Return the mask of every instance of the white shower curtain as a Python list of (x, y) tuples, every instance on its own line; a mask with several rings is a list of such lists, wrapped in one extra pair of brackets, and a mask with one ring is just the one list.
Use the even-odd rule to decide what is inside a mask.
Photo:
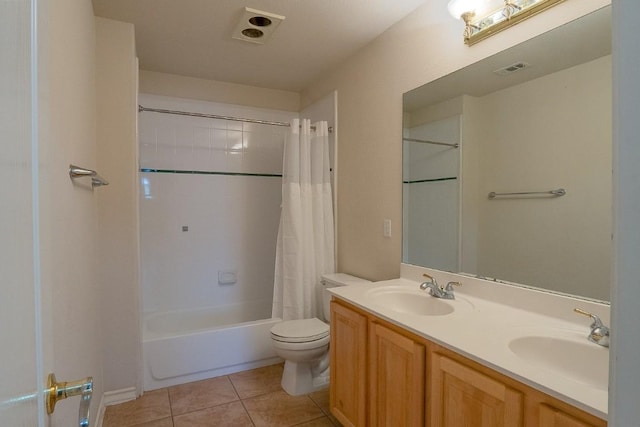
[(327, 122), (323, 121), (314, 124), (315, 130), (311, 130), (310, 120), (294, 119), (285, 140), (283, 168), (282, 201), (281, 216), (277, 244), (274, 285), (273, 316), (287, 320), (317, 317), (321, 311), (322, 296), (320, 284), (321, 274), (335, 272), (334, 247), (334, 227), (329, 156), (328, 127)]

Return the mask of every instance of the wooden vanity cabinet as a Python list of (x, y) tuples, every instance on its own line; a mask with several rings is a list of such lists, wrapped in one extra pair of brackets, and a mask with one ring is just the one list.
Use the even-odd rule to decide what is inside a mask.
[(426, 383), (425, 368), (426, 347), (424, 343), (411, 337), (400, 331), (376, 321), (370, 321), (369, 326), (369, 344), (370, 348), (369, 369), (369, 426), (425, 426), (425, 409), (426, 405), (425, 396)]
[(583, 417), (570, 415), (566, 412), (541, 403), (538, 410), (539, 418), (535, 425), (541, 427), (592, 427), (602, 425), (607, 425), (599, 422), (602, 420), (595, 420), (596, 424), (590, 422)]
[(607, 422), (568, 404), (449, 350), (431, 343), (428, 359), (427, 375), (429, 379), (428, 398), (430, 404), (428, 414), (430, 427), (481, 427), (490, 426), (519, 427), (606, 427)]
[(367, 365), (367, 317), (351, 308), (340, 304), (333, 300), (331, 304), (330, 358), (331, 362), (330, 377), (330, 411), (343, 426), (366, 426), (366, 409)]
[(430, 414), (431, 426), (454, 427), (470, 426), (479, 427), (523, 427), (523, 393), (490, 375), (483, 369), (478, 369), (460, 360), (455, 360), (436, 349), (431, 353), (430, 362), (430, 371), (431, 385), (429, 392), (431, 401)]
[(606, 427), (605, 421), (436, 344), (342, 301), (334, 299), (331, 304), (331, 360), (330, 409), (334, 416), (345, 426), (503, 427)]
[(345, 426), (424, 426), (426, 409), (426, 341), (405, 331), (401, 328), (376, 318), (346, 303), (333, 300), (331, 304), (331, 334), (330, 409), (333, 415)]
[(594, 425), (572, 416), (564, 412), (546, 405), (540, 405), (538, 426), (543, 427), (590, 427)]

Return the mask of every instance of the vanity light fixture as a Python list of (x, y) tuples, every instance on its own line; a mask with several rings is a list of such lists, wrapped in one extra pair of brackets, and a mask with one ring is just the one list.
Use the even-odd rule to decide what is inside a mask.
[(449, 11), (454, 18), (461, 19), (465, 22), (464, 43), (470, 46), (525, 19), (543, 11), (565, 0), (500, 0), (496, 3), (496, 0), (450, 0), (448, 4)]

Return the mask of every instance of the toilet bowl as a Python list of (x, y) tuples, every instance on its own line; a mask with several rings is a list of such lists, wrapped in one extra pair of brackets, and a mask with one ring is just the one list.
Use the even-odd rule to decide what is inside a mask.
[(342, 286), (358, 283), (369, 283), (369, 281), (342, 273), (322, 275), (322, 301), (323, 313), (326, 323), (317, 318), (283, 321), (271, 327), (271, 337), (274, 350), (278, 356), (285, 360), (283, 375), (281, 382), (282, 387), (288, 394), (296, 396), (305, 394), (322, 389), (327, 387), (329, 382), (329, 337), (330, 303), (331, 295), (326, 289), (331, 287)]

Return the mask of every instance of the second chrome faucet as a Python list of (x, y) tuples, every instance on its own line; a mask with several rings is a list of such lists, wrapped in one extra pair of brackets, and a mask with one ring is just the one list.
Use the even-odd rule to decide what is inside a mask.
[(583, 310), (579, 308), (574, 308), (574, 312), (591, 318), (594, 321), (591, 325), (591, 330), (588, 336), (588, 340), (604, 347), (609, 347), (610, 333), (609, 328), (604, 325), (600, 318), (596, 315)]
[(428, 274), (424, 273), (423, 277), (429, 279), (420, 285), (420, 289), (424, 290), (428, 290), (433, 297), (452, 300), (455, 299), (455, 295), (453, 289), (454, 286), (459, 286), (463, 285), (459, 282), (448, 282), (446, 286), (441, 286), (437, 284), (437, 280), (432, 276)]

